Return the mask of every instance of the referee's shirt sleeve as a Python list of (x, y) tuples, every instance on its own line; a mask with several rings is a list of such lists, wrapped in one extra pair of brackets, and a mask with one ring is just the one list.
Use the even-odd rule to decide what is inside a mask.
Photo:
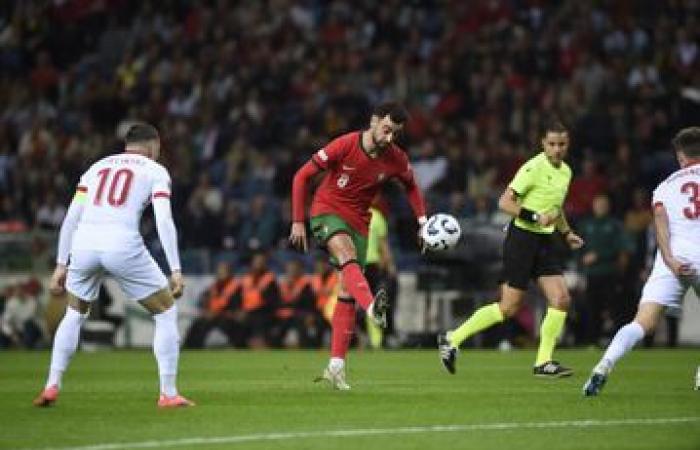
[(508, 186), (511, 189), (521, 196), (525, 195), (534, 185), (536, 169), (530, 161), (522, 165)]

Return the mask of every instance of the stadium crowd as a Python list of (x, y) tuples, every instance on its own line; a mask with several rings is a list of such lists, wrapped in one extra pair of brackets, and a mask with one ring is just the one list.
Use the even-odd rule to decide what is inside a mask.
[[(650, 189), (676, 166), (668, 141), (679, 127), (700, 124), (700, 61), (698, 42), (700, 3), (692, 0), (579, 2), (574, 0), (370, 1), (273, 0), (255, 1), (25, 0), (0, 4), (0, 231), (9, 233), (37, 229), (58, 229), (80, 173), (101, 155), (120, 150), (119, 132), (129, 120), (145, 120), (158, 126), (164, 139), (164, 162), (172, 174), (174, 210), (186, 270), (213, 270), (219, 258), (245, 264), (259, 249), (287, 253), (291, 179), (296, 169), (330, 138), (362, 125), (370, 106), (389, 98), (405, 102), (412, 116), (403, 140), (431, 210), (447, 211), (459, 217), (492, 220), (498, 196), (521, 163), (534, 152), (541, 119), (555, 111), (571, 125), (573, 141), (570, 158), (575, 173), (567, 204), (568, 217), (588, 235), (590, 250), (574, 256), (584, 276), (613, 277), (622, 292), (636, 289), (646, 264)], [(404, 252), (415, 251), (410, 209), (395, 195), (390, 219), (393, 243)], [(627, 237), (607, 246), (603, 221)], [(147, 219), (142, 228), (149, 242), (156, 243), (155, 225)], [(205, 263), (192, 256), (203, 248), (213, 257)], [(599, 332), (583, 326), (582, 342)], [(599, 246), (606, 256), (589, 256)], [(607, 204), (594, 211), (594, 199)]]

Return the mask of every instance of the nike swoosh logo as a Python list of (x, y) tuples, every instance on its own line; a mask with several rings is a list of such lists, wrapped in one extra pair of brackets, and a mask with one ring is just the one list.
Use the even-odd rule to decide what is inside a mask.
[(342, 169), (347, 171), (351, 171), (356, 169), (353, 167), (348, 166), (344, 165), (342, 165)]

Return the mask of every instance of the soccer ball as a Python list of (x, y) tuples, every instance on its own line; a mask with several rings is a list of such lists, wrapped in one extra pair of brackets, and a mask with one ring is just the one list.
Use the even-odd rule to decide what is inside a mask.
[(454, 248), (458, 242), (461, 236), (461, 229), (457, 220), (451, 215), (442, 213), (438, 213), (429, 218), (421, 230), (421, 237), (427, 249), (433, 251), (441, 251)]

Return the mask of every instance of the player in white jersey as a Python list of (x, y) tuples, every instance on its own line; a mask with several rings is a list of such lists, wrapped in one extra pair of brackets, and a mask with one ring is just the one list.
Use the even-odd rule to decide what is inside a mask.
[[(622, 327), (616, 334), (601, 360), (594, 368), (591, 376), (583, 387), (584, 396), (594, 396), (600, 393), (616, 362), (645, 336), (653, 331), (665, 307), (680, 308), (682, 300), (688, 290), (692, 288), (700, 297), (700, 127), (690, 127), (680, 131), (672, 141), (681, 169), (671, 175), (656, 188), (653, 197), (653, 209), (658, 249), (653, 269), (643, 289), (637, 314), (634, 321)], [(700, 377), (696, 377), (696, 389), (700, 388)]]
[[(170, 202), (170, 178), (166, 169), (156, 162), (160, 151), (160, 140), (157, 130), (151, 125), (141, 123), (130, 126), (125, 138), (126, 144), (125, 152), (103, 158), (91, 166), (82, 176), (61, 228), (58, 246), (57, 264), (50, 283), (50, 291), (57, 295), (67, 292), (68, 306), (54, 338), (49, 375), (44, 389), (34, 401), (35, 406), (49, 406), (57, 400), (63, 374), (78, 345), (80, 329), (88, 315), (90, 303), (97, 298), (103, 278), (108, 275), (115, 279), (129, 298), (140, 303), (153, 315), (155, 326), (153, 349), (157, 362), (160, 380), (159, 407), (191, 406), (195, 404), (177, 393), (176, 380), (180, 339), (177, 328), (177, 309), (173, 299), (182, 295), (184, 286), (179, 259), (176, 230), (172, 218)], [(139, 224), (143, 211), (149, 204), (153, 205), (158, 233), (171, 271), (171, 286), (147, 250), (139, 231)]]

